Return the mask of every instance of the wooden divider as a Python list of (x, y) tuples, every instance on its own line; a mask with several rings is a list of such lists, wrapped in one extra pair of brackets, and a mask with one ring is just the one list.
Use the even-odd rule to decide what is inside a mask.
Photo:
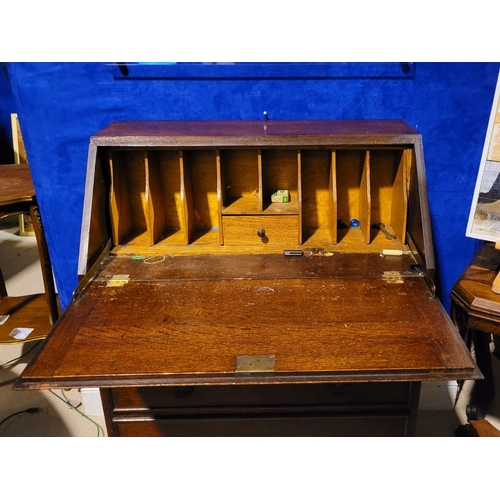
[[(236, 222), (225, 218), (239, 216), (294, 216), (298, 245), (311, 246), (343, 245), (351, 252), (363, 244), (390, 245), (376, 225), (382, 223), (397, 236), (397, 244), (405, 244), (408, 201), (408, 177), (414, 161), (413, 149), (337, 150), (314, 149), (298, 150), (258, 149), (242, 150), (113, 150), (109, 151), (111, 226), (114, 245), (161, 247), (197, 244), (222, 247), (225, 241), (224, 226)], [(291, 197), (289, 203), (271, 203), (271, 193), (279, 189), (289, 189)], [(290, 232), (290, 219), (281, 219)], [(280, 228), (280, 218), (274, 220), (273, 227)], [(359, 228), (350, 225), (354, 219), (359, 220)], [(236, 241), (234, 233), (231, 241)]]
[(183, 244), (188, 245), (193, 233), (196, 222), (194, 214), (193, 200), (193, 196), (191, 178), (185, 164), (183, 151), (179, 151), (180, 175), (180, 182), (181, 204), (182, 209), (181, 212), (181, 228), (183, 236)]
[(147, 152), (145, 160), (146, 164), (146, 174), (145, 178), (146, 184), (147, 216), (148, 238), (150, 247), (157, 243), (165, 230), (165, 226), (164, 222), (166, 217), (162, 194), (162, 183), (160, 167), (158, 159), (158, 153), (154, 152)]
[(141, 240), (147, 237), (145, 184), (145, 151), (129, 152), (111, 151), (109, 159), (111, 178), (110, 199), (112, 226), (112, 236), (115, 245), (129, 242), (135, 239)]
[(370, 153), (368, 150), (365, 155), (364, 165), (363, 166), (360, 185), (359, 202), (359, 226), (363, 236), (365, 243), (370, 244), (371, 240), (371, 187), (370, 164)]
[(224, 206), (224, 202), (225, 194), (223, 188), (226, 185), (225, 180), (225, 176), (221, 166), (221, 154), (220, 150), (216, 150), (216, 166), (217, 188), (217, 195), (218, 217), (219, 239), (219, 244), (224, 246), (224, 236), (222, 218), (222, 213)]
[(179, 151), (147, 151), (146, 175), (147, 213), (149, 240), (149, 245), (155, 245), (160, 243), (177, 244), (183, 244), (184, 239), (181, 218), (183, 212), (181, 198), (180, 165)]
[(262, 150), (259, 150), (257, 155), (258, 175), (258, 210), (260, 213), (264, 209), (264, 205), (263, 182), (263, 169), (262, 154)]
[(297, 192), (298, 214), (298, 245), (302, 244), (303, 237), (302, 232), (302, 219), (303, 221), (302, 214), (302, 155), (300, 149), (297, 153)]
[(333, 245), (336, 245), (338, 241), (337, 233), (338, 229), (337, 191), (336, 152), (332, 150), (331, 153), (330, 166), (329, 197), (328, 216), (330, 233)]
[(400, 163), (399, 163), (394, 180), (392, 202), (391, 219), (392, 229), (401, 242), (405, 245), (406, 239), (407, 213), (408, 203), (408, 172), (411, 167), (412, 157), (412, 151), (408, 149), (402, 152)]

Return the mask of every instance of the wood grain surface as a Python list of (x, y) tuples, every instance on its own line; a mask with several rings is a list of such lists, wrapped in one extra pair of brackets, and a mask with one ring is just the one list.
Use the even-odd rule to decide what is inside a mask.
[(491, 286), (498, 273), (500, 262), (500, 251), (496, 250), (493, 243), (486, 243), (480, 249), (474, 257), (471, 263), (457, 281), (452, 290), (451, 297), (459, 304), (472, 315), (477, 316), (483, 315), (491, 320), (500, 321), (500, 296), (492, 291)]
[(34, 188), (28, 164), (9, 164), (7, 165), (0, 165), (0, 206), (13, 204), (17, 202), (31, 201), (35, 195)]
[(154, 146), (177, 147), (189, 146), (193, 147), (206, 146), (253, 146), (257, 147), (270, 145), (291, 146), (307, 143), (314, 145), (345, 144), (413, 144), (419, 134), (404, 122), (399, 120), (302, 120), (253, 121), (233, 120), (219, 121), (203, 120), (201, 121), (127, 121), (115, 122), (93, 136), (91, 140), (98, 146)]
[[(216, 278), (202, 272), (203, 266), (191, 264), (201, 271), (196, 278), (180, 275), (178, 279), (131, 279), (121, 287), (110, 287), (106, 278), (96, 279), (66, 312), (47, 341), (44, 350), (22, 375), (24, 383), (44, 386), (44, 378), (54, 385), (138, 385), (154, 380), (157, 385), (189, 382), (205, 383), (241, 383), (299, 381), (308, 376), (310, 380), (392, 380), (396, 381), (475, 377), (475, 369), (469, 354), (439, 303), (429, 295), (427, 284), (422, 277), (406, 278), (399, 284), (377, 277), (323, 277), (318, 279), (272, 276), (270, 267), (264, 273), (255, 272), (243, 280), (230, 266), (236, 262), (220, 257), (214, 271)], [(276, 356), (275, 372), (244, 377), (235, 374), (236, 355), (272, 354)], [(309, 259), (301, 258), (306, 267)], [(251, 269), (260, 268), (256, 261)], [(246, 256), (247, 265), (253, 256)]]

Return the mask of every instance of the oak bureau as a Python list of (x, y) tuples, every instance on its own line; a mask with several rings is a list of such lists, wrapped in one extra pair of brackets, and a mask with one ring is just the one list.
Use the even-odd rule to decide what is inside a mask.
[(80, 283), (72, 301), (16, 384), (17, 389), (99, 387), (109, 436), (202, 436), (206, 435), (355, 436), (413, 435), (415, 429), (421, 381), (476, 379), (482, 376), (434, 292), (434, 261), (421, 136), (404, 122), (393, 120), (325, 121), (159, 121), (115, 122), (90, 139), (79, 262)]

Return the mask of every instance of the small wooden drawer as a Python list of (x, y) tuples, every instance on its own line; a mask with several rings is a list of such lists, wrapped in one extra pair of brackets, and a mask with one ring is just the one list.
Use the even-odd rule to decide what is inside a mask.
[(261, 385), (208, 387), (202, 386), (116, 388), (111, 390), (114, 411), (119, 413), (179, 408), (198, 408), (245, 407), (258, 406), (262, 408), (285, 406), (315, 406), (320, 405), (335, 406), (354, 405), (367, 407), (374, 406), (393, 406), (405, 407), (411, 404), (412, 384), (403, 382), (372, 384), (363, 383), (301, 384), (281, 384), (265, 386)]
[(282, 215), (276, 216), (224, 216), (222, 219), (224, 239), (224, 245), (259, 245), (268, 244), (275, 245), (300, 244), (299, 237), (299, 219), (298, 215)]
[(116, 435), (126, 437), (146, 436), (155, 437), (165, 437), (176, 436), (193, 437), (204, 436), (225, 437), (272, 436), (295, 437), (396, 437), (408, 435), (408, 427), (409, 417), (405, 415), (338, 415), (332, 414), (318, 415), (313, 414), (304, 416), (290, 415), (283, 415), (270, 417), (262, 416), (242, 416), (238, 418), (158, 418), (142, 419), (138, 418), (124, 419), (115, 419), (114, 424)]

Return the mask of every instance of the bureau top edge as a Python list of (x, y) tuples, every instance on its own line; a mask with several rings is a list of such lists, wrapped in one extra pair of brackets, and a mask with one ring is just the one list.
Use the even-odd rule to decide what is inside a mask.
[(401, 120), (303, 120), (261, 121), (228, 120), (222, 121), (205, 120), (199, 121), (169, 121), (123, 121), (115, 122), (91, 137), (91, 142), (97, 146), (180, 147), (188, 145), (192, 147), (215, 146), (221, 147), (242, 146), (321, 146), (344, 145), (363, 145), (414, 144), (420, 136), (414, 129)]

